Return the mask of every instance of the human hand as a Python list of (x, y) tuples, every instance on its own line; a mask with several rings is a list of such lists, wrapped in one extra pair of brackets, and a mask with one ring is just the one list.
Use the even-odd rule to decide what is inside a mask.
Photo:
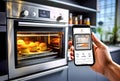
[(95, 58), (95, 64), (92, 66), (90, 67), (97, 72), (102, 73), (100, 74), (104, 74), (105, 70), (110, 63), (112, 63), (112, 59), (110, 55), (110, 51), (109, 53), (108, 48), (105, 44), (103, 44), (99, 39), (98, 40), (92, 32), (92, 39), (94, 43), (93, 43)]
[(68, 55), (69, 53), (69, 59), (72, 60), (74, 59), (74, 47), (71, 39), (69, 42), (68, 40), (69, 51)]

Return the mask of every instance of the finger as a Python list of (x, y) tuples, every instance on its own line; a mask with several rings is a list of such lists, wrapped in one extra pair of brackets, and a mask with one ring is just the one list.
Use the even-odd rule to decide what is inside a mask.
[(92, 35), (92, 39), (96, 46), (99, 47), (104, 46), (104, 44), (96, 37), (95, 36), (93, 32)]
[(70, 51), (74, 51), (74, 46), (71, 46), (70, 49)]
[(69, 57), (72, 59), (70, 60), (74, 60), (74, 56)]
[(97, 48), (97, 47), (93, 42), (93, 49), (96, 50)]
[(70, 55), (70, 56), (74, 56), (73, 52), (71, 50)]

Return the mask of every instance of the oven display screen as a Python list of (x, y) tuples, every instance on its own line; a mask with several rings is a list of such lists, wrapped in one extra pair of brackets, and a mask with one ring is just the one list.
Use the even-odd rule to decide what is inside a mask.
[(39, 17), (46, 18), (50, 18), (50, 11), (44, 10), (39, 9), (39, 13), (38, 11)]

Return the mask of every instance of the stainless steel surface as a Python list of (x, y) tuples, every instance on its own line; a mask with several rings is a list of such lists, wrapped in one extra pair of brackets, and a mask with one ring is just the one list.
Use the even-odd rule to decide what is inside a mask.
[(50, 26), (48, 27), (67, 27), (69, 25), (67, 24), (54, 24), (44, 23), (40, 23), (28, 22), (18, 22), (19, 26), (27, 26), (31, 27), (35, 26), (36, 27), (41, 27), (39, 26), (43, 27), (42, 26), (46, 27)]
[(54, 73), (60, 71), (64, 70), (68, 68), (68, 66), (64, 66), (62, 67), (50, 70), (44, 72), (38, 73), (25, 77), (23, 77), (18, 79), (10, 80), (13, 81), (24, 81), (32, 79), (43, 76)]
[(2, 75), (4, 76), (0, 76), (0, 81), (4, 81), (8, 80), (8, 75)]
[[(14, 49), (15, 51), (14, 47), (15, 49), (14, 45), (15, 47), (14, 42), (15, 42), (14, 37), (14, 27), (13, 29), (14, 25), (13, 26), (14, 21), (12, 19), (8, 19), (7, 24), (9, 24), (8, 29), (8, 49), (9, 47), (8, 52), (8, 56), (9, 70), (9, 78), (12, 78), (17, 77), (23, 75), (21, 76), (28, 74), (40, 71), (45, 70), (49, 68), (49, 69), (52, 68), (62, 66), (67, 64), (67, 56), (66, 58), (67, 52), (67, 46), (66, 44), (65, 51), (66, 49), (65, 54), (65, 58), (63, 59), (58, 60), (44, 63), (33, 65), (25, 67), (17, 68), (15, 68), (15, 57), (14, 59), (15, 55), (15, 53)], [(65, 41), (67, 44), (67, 38), (66, 36)], [(67, 37), (67, 32), (65, 33), (66, 35)], [(66, 29), (68, 28), (67, 26)]]
[[(68, 10), (61, 9), (47, 6), (35, 4), (33, 4), (25, 2), (19, 2), (19, 5), (18, 3), (8, 2), (7, 3), (7, 30), (8, 46), (8, 57), (9, 73), (9, 78), (11, 79), (22, 76), (30, 74), (41, 71), (44, 71), (49, 69), (58, 68), (59, 70), (59, 67), (63, 66), (67, 66), (67, 44), (68, 36), (67, 38), (68, 34)], [(14, 37), (15, 35), (14, 36), (15, 29), (14, 31), (15, 26), (15, 22), (13, 21), (17, 20), (18, 22), (18, 28), (19, 26), (23, 26), (32, 27), (30, 26), (39, 27), (55, 27), (53, 28), (61, 27), (65, 29), (65, 40), (64, 38), (65, 45), (65, 49), (64, 54), (65, 52), (65, 58), (60, 59), (48, 62), (41, 63), (28, 66), (17, 68), (15, 66), (15, 43), (16, 41)], [(47, 10), (51, 12), (50, 14), (50, 18), (42, 18), (38, 16), (38, 13), (39, 9)], [(61, 14), (63, 19), (59, 21), (56, 20)], [(36, 22), (31, 22), (32, 21), (36, 21), (34, 20), (39, 21), (39, 20), (41, 21), (45, 21), (40, 23)], [(25, 22), (26, 21), (30, 20), (30, 22), (29, 22)], [(21, 16), (21, 12), (23, 15), (25, 16)], [(25, 21), (23, 22), (19, 21), (20, 20)], [(47, 23), (49, 22), (55, 22), (53, 23)], [(53, 71), (55, 70), (51, 71), (51, 72), (55, 72)], [(32, 14), (33, 11), (33, 16)]]
[(6, 24), (6, 13), (4, 12), (0, 12), (0, 25), (3, 24), (1, 25)]
[[(30, 3), (21, 1), (20, 1), (17, 3), (7, 2), (7, 10), (8, 14), (7, 12), (7, 17), (11, 18), (15, 18), (30, 19), (40, 20), (44, 20), (47, 21), (45, 20), (50, 21), (58, 21), (57, 18), (58, 20), (59, 18), (59, 22), (64, 22), (68, 23), (68, 13), (69, 15), (68, 10), (63, 9), (54, 7), (48, 6), (37, 4)], [(39, 10), (45, 10), (50, 12), (50, 18), (45, 18), (39, 17)], [(28, 6), (25, 5), (30, 5)]]
[(6, 32), (6, 26), (0, 26), (0, 32)]

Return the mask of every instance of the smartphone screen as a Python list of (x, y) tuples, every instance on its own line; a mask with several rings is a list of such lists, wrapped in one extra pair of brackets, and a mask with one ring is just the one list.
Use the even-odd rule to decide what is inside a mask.
[(94, 56), (92, 43), (91, 34), (91, 28), (89, 26), (83, 25), (85, 26), (79, 25), (74, 25), (73, 28), (72, 32), (73, 30), (73, 38), (74, 50), (74, 54), (75, 60), (74, 58), (75, 65), (93, 65), (94, 63)]

